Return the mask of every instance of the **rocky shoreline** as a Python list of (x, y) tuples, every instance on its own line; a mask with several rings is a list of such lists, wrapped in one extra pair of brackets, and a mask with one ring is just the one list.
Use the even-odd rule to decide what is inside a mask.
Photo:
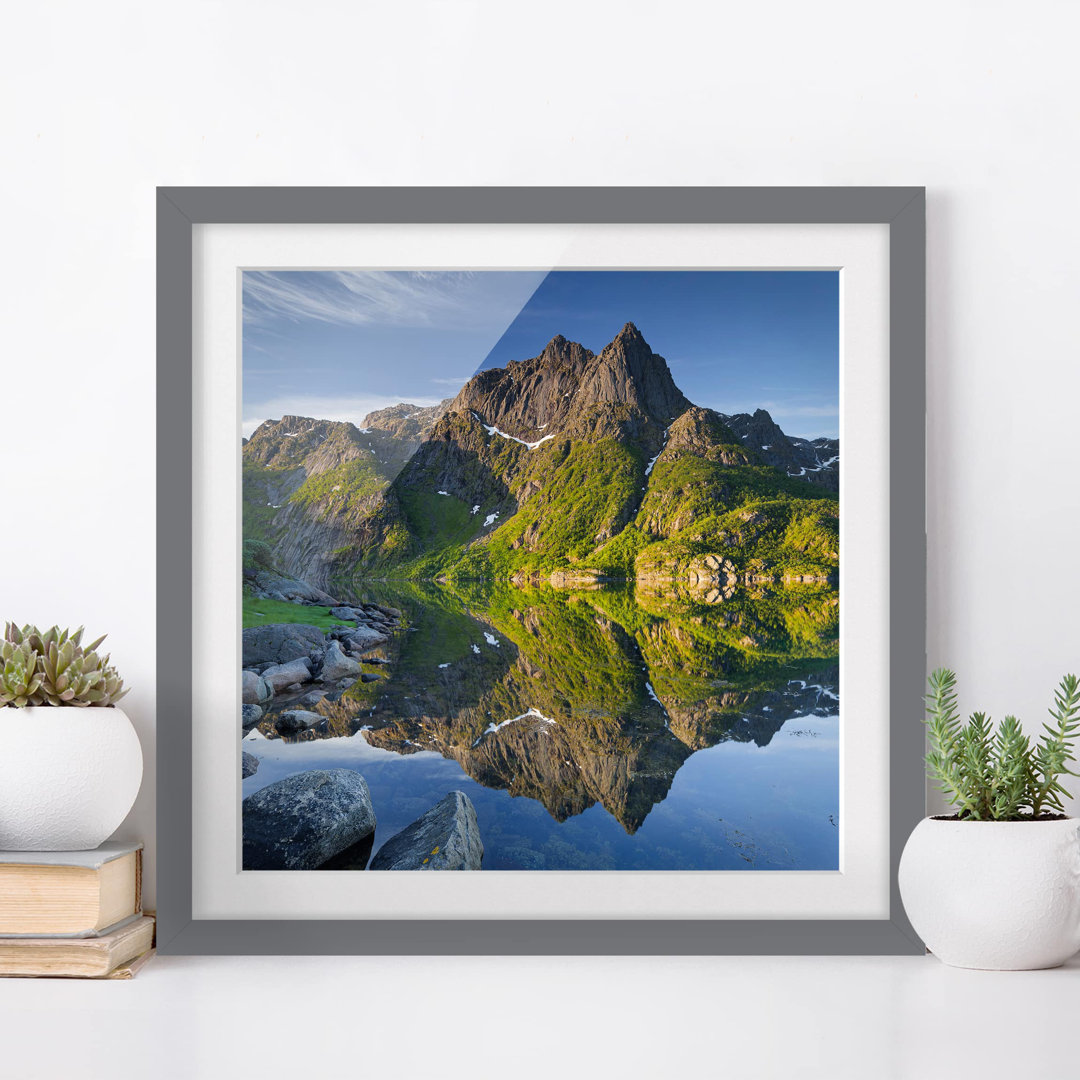
[[(358, 681), (373, 681), (380, 677), (362, 666), (386, 664), (385, 657), (371, 655), (404, 626), (400, 610), (376, 604), (344, 605), (332, 600), (331, 615), (346, 624), (324, 631), (314, 626), (297, 623), (274, 623), (242, 630), (241, 723), (244, 733), (263, 722), (268, 713), (276, 708), (274, 728), (278, 735), (291, 735), (326, 724), (326, 717), (311, 710), (322, 698), (342, 693)], [(286, 703), (296, 708), (281, 709)]]
[[(375, 870), (480, 870), (484, 851), (474, 805), (465, 793), (455, 790), (384, 844), (368, 868), (377, 820), (368, 785), (360, 773), (352, 769), (307, 770), (266, 786), (242, 801), (244, 870), (370, 869)], [(275, 734), (285, 737), (326, 729), (328, 717), (312, 709), (324, 698), (339, 696), (359, 680), (370, 681), (380, 677), (362, 669), (364, 664), (387, 664), (386, 657), (371, 655), (404, 627), (400, 610), (374, 603), (345, 604), (299, 580), (262, 571), (248, 584), (258, 596), (305, 605), (329, 607), (330, 615), (344, 623), (327, 631), (302, 623), (275, 623), (242, 630), (241, 736), (270, 719)], [(258, 756), (242, 748), (241, 778), (253, 776), (259, 769)]]
[(388, 839), (368, 865), (377, 820), (368, 786), (362, 774), (349, 768), (304, 771), (273, 783), (248, 796), (242, 803), (244, 870), (330, 870), (353, 869), (390, 870), (480, 870), (484, 853), (475, 808), (466, 794), (454, 790), (399, 833)]

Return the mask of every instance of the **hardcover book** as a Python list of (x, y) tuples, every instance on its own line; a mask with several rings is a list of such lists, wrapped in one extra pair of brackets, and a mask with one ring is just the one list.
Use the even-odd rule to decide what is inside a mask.
[(41, 936), (88, 937), (99, 935), (135, 918), (142, 909), (141, 882), (142, 844), (108, 843), (90, 851), (48, 852), (0, 852), (0, 937)]
[(104, 977), (150, 950), (153, 946), (155, 919), (148, 916), (141, 916), (111, 932), (94, 937), (72, 938), (55, 937), (11, 938), (0, 940), (0, 976), (68, 977)]

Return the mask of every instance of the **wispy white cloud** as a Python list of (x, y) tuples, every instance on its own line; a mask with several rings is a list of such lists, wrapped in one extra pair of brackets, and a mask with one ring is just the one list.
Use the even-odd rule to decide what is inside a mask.
[[(538, 283), (519, 273), (517, 282), (507, 282), (508, 275), (475, 272), (377, 271), (245, 271), (243, 279), (243, 314), (245, 325), (267, 327), (280, 320), (296, 323), (314, 321), (340, 325), (365, 325), (462, 328), (492, 319), (491, 305), (506, 306), (511, 318)], [(499, 318), (505, 320), (506, 313), (499, 312)]]
[(326, 420), (350, 422), (360, 427), (368, 413), (402, 403), (407, 403), (422, 407), (438, 404), (443, 398), (408, 394), (403, 396), (367, 395), (346, 397), (338, 396), (300, 395), (270, 399), (260, 402), (244, 403), (242, 426), (242, 433), (247, 438), (264, 420), (271, 419), (277, 420), (286, 414)]
[(451, 386), (459, 388), (465, 385), (471, 377), (472, 376), (450, 377), (432, 377), (429, 381), (435, 384)]

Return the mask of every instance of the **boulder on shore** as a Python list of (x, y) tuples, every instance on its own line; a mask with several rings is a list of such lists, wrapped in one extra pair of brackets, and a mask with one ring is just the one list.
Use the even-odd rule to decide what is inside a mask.
[(334, 641), (326, 651), (323, 661), (323, 665), (320, 677), (325, 681), (335, 681), (346, 678), (358, 676), (362, 670), (360, 664), (354, 660), (344, 655), (338, 642)]
[(284, 664), (301, 657), (307, 657), (313, 649), (322, 645), (324, 638), (323, 632), (317, 627), (300, 624), (269, 624), (244, 629), (242, 633), (242, 661), (245, 668), (264, 663)]
[(335, 628), (327, 633), (327, 639), (335, 639), (341, 643), (344, 649), (350, 652), (363, 652), (385, 643), (389, 640), (388, 635), (366, 624), (353, 627), (345, 627)]
[(403, 830), (384, 843), (372, 860), (369, 869), (374, 870), (480, 870), (484, 851), (474, 807), (470, 799), (462, 791), (454, 791)]
[(276, 693), (294, 684), (307, 682), (311, 680), (311, 669), (310, 662), (306, 657), (294, 660), (287, 664), (274, 665), (263, 672), (262, 678), (273, 687)]
[(348, 606), (340, 606), (330, 609), (330, 615), (335, 618), (344, 620), (357, 621), (364, 618), (364, 612)]
[(338, 600), (314, 586), (296, 578), (266, 569), (260, 569), (251, 575), (251, 590), (258, 596), (283, 600), (294, 603), (325, 606), (331, 608), (338, 605)]
[(301, 731), (311, 729), (327, 721), (326, 717), (316, 712), (297, 709), (283, 711), (274, 720), (276, 730), (282, 734), (291, 734)]
[(354, 652), (363, 652), (389, 641), (389, 636), (368, 625), (359, 625), (344, 640), (345, 647)]
[(256, 726), (261, 720), (263, 716), (263, 711), (262, 707), (256, 704), (243, 704), (241, 711), (242, 728), (245, 732)]
[(358, 772), (348, 769), (306, 771), (269, 785), (243, 800), (243, 866), (245, 870), (314, 870), (375, 831), (376, 819), (366, 781)]
[(242, 674), (241, 688), (242, 692), (242, 704), (247, 705), (263, 705), (273, 697), (274, 691), (273, 687), (256, 672), (245, 670)]
[(246, 778), (256, 773), (258, 769), (260, 759), (247, 751), (242, 751), (242, 763), (241, 768), (242, 778)]

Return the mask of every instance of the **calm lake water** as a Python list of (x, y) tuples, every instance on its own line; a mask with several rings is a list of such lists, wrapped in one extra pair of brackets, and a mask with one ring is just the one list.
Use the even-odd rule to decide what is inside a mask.
[(313, 707), (327, 718), (323, 730), (288, 739), (274, 737), (272, 713), (243, 743), (261, 759), (258, 773), (244, 781), (244, 795), (293, 773), (315, 768), (357, 768), (369, 784), (378, 820), (373, 851), (452, 790), (463, 790), (476, 806), (488, 870), (597, 869), (836, 870), (839, 844), (839, 720), (836, 593), (810, 587), (769, 595), (737, 592), (722, 598), (624, 584), (577, 591), (368, 583), (359, 598), (399, 607), (408, 627), (372, 657), (386, 662), (366, 668), (381, 677)]

